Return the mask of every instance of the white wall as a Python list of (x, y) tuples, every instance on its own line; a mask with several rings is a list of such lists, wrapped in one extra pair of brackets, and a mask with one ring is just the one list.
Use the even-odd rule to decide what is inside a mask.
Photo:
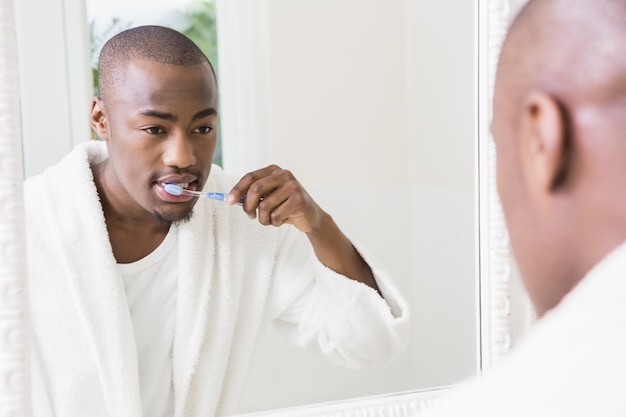
[(26, 178), (41, 172), (44, 168), (57, 162), (76, 144), (90, 139), (89, 109), (92, 92), (89, 62), (89, 40), (83, 0), (21, 0), (15, 2), (16, 26), (19, 51), (19, 65), (25, 174)]
[(475, 178), (477, 167), (475, 65), (476, 56), (475, 39), (474, 2), (458, 0), (423, 1), (407, 0), (407, 81), (409, 153), (409, 179), (412, 199), (410, 216), (412, 297), (414, 313), (414, 351), (419, 353), (414, 357), (416, 373), (420, 386), (448, 384), (474, 372), (477, 353), (476, 317), (472, 314), (477, 298), (476, 251), (476, 199)]
[[(267, 42), (267, 95), (256, 96), (269, 120), (264, 129), (264, 158), (290, 169), (351, 237), (367, 245), (388, 267), (413, 305), (413, 331), (409, 349), (394, 363), (359, 372), (342, 369), (311, 353), (294, 349), (275, 331), (268, 332), (259, 350), (239, 412), (244, 412), (399, 391), (452, 383), (477, 371), (475, 228), (475, 97), (474, 2), (466, 0), (429, 1), (347, 0), (266, 0), (265, 31), (256, 32), (255, 42)], [(229, 140), (228, 125), (223, 124), (225, 142)], [(228, 94), (228, 85), (221, 85), (222, 98)], [(221, 108), (225, 119), (228, 106)]]
[(382, 184), (406, 180), (408, 171), (407, 139), (405, 25), (405, 6), (403, 1), (322, 0), (308, 1), (274, 0), (270, 2), (270, 44), (273, 122), (275, 159), (299, 170), (301, 179), (310, 185), (364, 184)]

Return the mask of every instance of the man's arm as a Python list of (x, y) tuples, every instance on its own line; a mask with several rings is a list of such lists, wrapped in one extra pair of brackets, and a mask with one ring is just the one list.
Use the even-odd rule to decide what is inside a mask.
[(323, 212), (321, 222), (323, 225), (317, 229), (306, 233), (320, 262), (336, 272), (363, 283), (380, 292), (370, 267), (355, 249), (352, 244), (339, 228), (329, 214)]

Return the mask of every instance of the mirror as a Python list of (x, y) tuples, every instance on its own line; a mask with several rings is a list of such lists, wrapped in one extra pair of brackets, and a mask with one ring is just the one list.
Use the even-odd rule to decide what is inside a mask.
[[(219, 31), (224, 159), (228, 163), (229, 142), (236, 135), (241, 154), (254, 149), (245, 161), (234, 161), (244, 170), (273, 161), (290, 169), (351, 237), (365, 244), (389, 267), (412, 304), (412, 336), (405, 354), (391, 364), (356, 372), (339, 368), (309, 353), (294, 349), (271, 330), (261, 343), (239, 411), (246, 412), (447, 385), (478, 371), (476, 224), (476, 179), (475, 10), (473, 2), (455, 1), (452, 15), (449, 4), (433, 1), (307, 1), (273, 0), (265, 2), (226, 2), (218, 2), (218, 22), (227, 22)], [(253, 93), (238, 97), (242, 79)], [(227, 117), (233, 114), (250, 125), (242, 127)], [(235, 75), (226, 68), (237, 68)]]
[[(393, 363), (356, 372), (339, 368), (307, 351), (296, 350), (270, 329), (261, 342), (238, 413), (433, 388), (452, 384), (493, 363), (511, 345), (511, 306), (520, 305), (521, 317), (526, 317), (524, 301), (511, 302), (511, 269), (505, 231), (494, 200), (486, 125), (489, 102), (487, 85), (511, 8), (508, 1), (421, 1), (347, 0), (339, 3), (328, 0), (294, 2), (287, 0), (244, 1), (218, 0), (222, 134), (226, 169), (242, 172), (273, 161), (292, 170), (309, 191), (351, 237), (366, 245), (389, 268), (412, 304), (412, 337), (405, 353)], [(89, 79), (86, 6), (82, 0), (65, 0), (64, 5), (41, 0), (15, 1), (20, 66), (23, 129), (26, 176), (33, 175), (42, 155), (54, 163), (75, 144), (89, 137), (87, 118), (91, 86)], [(34, 130), (40, 125), (53, 126), (54, 137), (43, 140)], [(38, 46), (44, 33), (51, 45), (43, 50)], [(58, 102), (53, 110), (37, 111), (45, 103)], [(34, 7), (46, 10), (34, 15), (26, 12)], [(46, 72), (34, 71), (46, 61)], [(490, 276), (499, 277), (489, 288)]]

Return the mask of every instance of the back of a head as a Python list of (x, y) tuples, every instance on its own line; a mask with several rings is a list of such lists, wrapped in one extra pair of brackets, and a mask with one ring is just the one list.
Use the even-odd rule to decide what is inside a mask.
[(529, 293), (540, 314), (555, 306), (607, 253), (626, 240), (626, 87), (626, 0), (530, 0), (511, 25), (500, 54), (495, 85), (492, 130), (498, 154), (498, 187), (516, 260)]
[[(519, 115), (525, 99), (531, 92), (539, 92), (549, 95), (558, 105), (565, 121), (564, 127), (573, 138), (583, 139), (597, 148), (601, 146), (613, 146), (613, 153), (621, 153), (622, 146), (626, 152), (626, 140), (623, 136), (626, 126), (626, 0), (529, 0), (512, 23), (502, 48), (496, 79), (496, 99), (500, 98), (498, 103), (500, 118), (517, 130), (522, 119)], [(602, 133), (590, 124), (605, 126)], [(601, 134), (603, 141), (597, 141)], [(589, 117), (591, 113), (595, 115), (593, 119)], [(626, 167), (626, 157), (622, 163)]]
[[(598, 100), (622, 99), (626, 94), (626, 0), (530, 0), (520, 12), (511, 26), (502, 50), (500, 67), (506, 67), (502, 72), (522, 90), (541, 89), (567, 100)], [(519, 97), (524, 91), (517, 91)]]
[(111, 90), (116, 82), (123, 78), (125, 69), (129, 62), (135, 59), (152, 61), (162, 64), (183, 66), (208, 63), (215, 76), (213, 69), (208, 59), (195, 43), (184, 35), (172, 29), (160, 26), (140, 26), (121, 32), (107, 41), (101, 51), (98, 65), (99, 73), (99, 96), (104, 99)]

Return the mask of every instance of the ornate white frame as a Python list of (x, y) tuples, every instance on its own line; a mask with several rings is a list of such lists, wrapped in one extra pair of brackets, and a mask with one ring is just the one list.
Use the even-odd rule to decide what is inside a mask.
[[(22, 197), (23, 166), (21, 142), (17, 64), (17, 48), (13, 17), (13, 0), (0, 0), (0, 106), (0, 177), (2, 197), (0, 207), (0, 248), (2, 255), (0, 266), (0, 417), (31, 416), (30, 407), (28, 372), (28, 337), (26, 312), (24, 223)], [(511, 8), (509, 0), (475, 0), (478, 25), (477, 38), (477, 73), (476, 88), (478, 100), (476, 143), (478, 151), (478, 225), (479, 247), (481, 368), (485, 370), (493, 367), (512, 344), (511, 320), (511, 302), (513, 297), (521, 297), (512, 291), (513, 266), (504, 219), (499, 204), (495, 181), (495, 154), (489, 131), (492, 92), (498, 53), (509, 22)], [(310, 416), (327, 417), (369, 416), (404, 417), (415, 415), (436, 403), (443, 393), (454, 387), (401, 393), (252, 414), (247, 416), (306, 417)], [(529, 321), (532, 315), (529, 308), (523, 321)]]
[(9, 0), (1, 0), (0, 7), (0, 85), (0, 182), (0, 250), (2, 254), (0, 265), (0, 416), (30, 416), (28, 368), (28, 355), (25, 282), (26, 277), (22, 183), (23, 179), (23, 161), (22, 157), (17, 52), (17, 43), (14, 22), (13, 2)]
[(511, 7), (509, 0), (498, 0), (482, 1), (478, 0), (478, 78), (477, 82), (478, 110), (478, 129), (477, 136), (479, 152), (479, 208), (478, 213), (479, 233), (480, 335), (481, 369), (486, 370), (494, 366), (505, 352), (510, 349), (512, 337), (510, 327), (510, 300), (512, 272), (511, 254), (508, 242), (508, 234), (496, 187), (496, 161), (495, 148), (490, 132), (490, 123), (492, 112), (492, 95), (499, 52), (508, 26)]

